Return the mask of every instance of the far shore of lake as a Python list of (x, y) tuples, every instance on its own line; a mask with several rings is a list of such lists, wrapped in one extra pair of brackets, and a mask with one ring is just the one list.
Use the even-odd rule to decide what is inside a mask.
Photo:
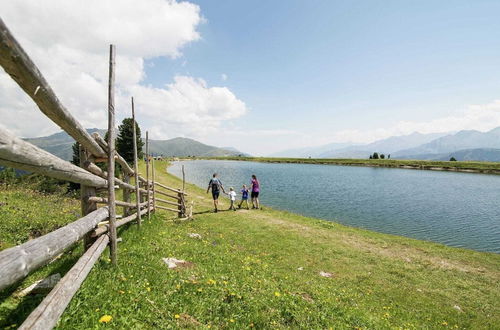
[(461, 161), (438, 161), (416, 160), (384, 159), (338, 159), (304, 158), (284, 158), (262, 157), (231, 157), (182, 157), (177, 160), (192, 160), (196, 159), (219, 160), (250, 161), (254, 162), (277, 163), (288, 163), (307, 164), (330, 165), (353, 166), (394, 168), (439, 171), (445, 171), (469, 173), (492, 174), (500, 175), (500, 162)]

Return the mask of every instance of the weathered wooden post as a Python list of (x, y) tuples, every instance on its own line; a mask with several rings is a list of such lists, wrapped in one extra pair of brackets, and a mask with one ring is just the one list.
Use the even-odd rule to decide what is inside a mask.
[(185, 172), (184, 165), (182, 165), (182, 192), (186, 191), (185, 190)]
[(177, 194), (178, 210), (178, 217), (181, 218), (183, 217), (183, 208), (182, 206), (183, 196), (182, 192), (178, 192)]
[[(84, 216), (96, 210), (97, 210), (97, 204), (89, 201), (90, 197), (96, 197), (96, 188), (91, 186), (80, 185), (81, 204), (81, 208), (82, 216)], [(87, 166), (92, 159), (80, 144), (79, 145), (79, 149), (80, 167), (87, 169)], [(85, 251), (92, 245), (95, 240), (91, 237), (91, 233), (87, 233), (84, 237), (83, 242)]]
[(153, 211), (154, 213), (156, 209), (155, 190), (155, 169), (154, 158), (153, 155), (151, 159), (152, 163), (152, 191), (153, 207)]
[(133, 137), (134, 159), (134, 164), (136, 195), (136, 200), (137, 222), (140, 227), (141, 225), (141, 213), (140, 215), (141, 207), (140, 209), (141, 198), (139, 184), (138, 161), (137, 139), (136, 126), (135, 115), (134, 100), (132, 96), (131, 101), (132, 108), (133, 130)]
[(151, 202), (150, 197), (150, 189), (149, 170), (149, 142), (148, 131), (146, 131), (146, 176), (147, 196), (147, 216), (149, 221), (150, 219), (150, 208)]
[[(123, 189), (123, 200), (128, 203), (132, 202), (131, 201), (131, 195), (129, 190), (127, 189)], [(123, 181), (128, 184), (130, 184), (130, 175), (124, 171), (123, 172)], [(130, 209), (127, 205), (123, 207), (124, 217), (130, 215)]]
[(108, 98), (108, 172), (108, 178), (107, 176), (108, 184), (108, 197), (109, 219), (110, 254), (110, 259), (115, 266), (117, 262), (117, 249), (116, 216), (115, 193), (115, 135), (116, 135), (115, 128), (114, 88), (115, 73), (114, 71), (115, 63), (115, 46), (110, 44), (109, 73)]

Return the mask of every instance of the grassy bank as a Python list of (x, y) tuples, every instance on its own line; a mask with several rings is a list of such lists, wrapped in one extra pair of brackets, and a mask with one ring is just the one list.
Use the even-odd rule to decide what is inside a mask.
[(379, 167), (414, 169), (427, 170), (453, 171), (479, 173), (500, 174), (500, 162), (455, 161), (437, 161), (415, 160), (379, 159), (332, 159), (310, 158), (283, 158), (261, 157), (216, 157), (207, 159), (227, 160), (248, 161), (275, 163), (288, 163), (311, 164), (333, 165), (356, 166)]
[[(478, 252), (357, 229), (276, 210), (249, 211), (245, 210), (211, 213), (211, 200), (204, 191), (192, 185), (187, 185), (190, 198), (195, 201), (195, 221), (172, 223), (173, 214), (158, 211), (151, 221), (145, 221), (140, 229), (133, 225), (118, 231), (123, 240), (119, 247), (119, 264), (117, 268), (111, 266), (106, 253), (99, 261), (65, 312), (59, 324), (60, 329), (84, 329), (101, 327), (136, 328), (200, 327), (205, 328), (282, 328), (291, 327), (314, 328), (495, 328), (500, 322), (500, 255)], [(170, 271), (162, 261), (162, 257), (173, 257), (191, 262), (191, 267)], [(165, 163), (156, 162), (159, 181), (172, 186), (181, 186), (178, 179), (166, 174)], [(23, 311), (11, 307), (8, 322), (20, 324)], [(113, 317), (108, 324), (98, 322), (104, 314)], [(199, 233), (203, 239), (188, 238), (188, 233)], [(333, 274), (331, 278), (319, 276), (321, 271)]]

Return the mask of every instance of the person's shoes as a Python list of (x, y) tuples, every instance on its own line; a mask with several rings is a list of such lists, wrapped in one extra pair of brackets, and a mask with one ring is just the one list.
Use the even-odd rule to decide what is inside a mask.
[(238, 209), (241, 209), (241, 205), (238, 205)]
[(214, 209), (214, 213), (217, 213), (219, 211), (216, 209)]
[(233, 211), (236, 211), (236, 208), (233, 208)]

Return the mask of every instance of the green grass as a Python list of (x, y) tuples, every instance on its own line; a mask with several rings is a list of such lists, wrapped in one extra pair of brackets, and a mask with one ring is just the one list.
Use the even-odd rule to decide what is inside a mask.
[[(124, 242), (119, 243), (119, 264), (116, 268), (111, 265), (105, 252), (64, 313), (57, 328), (64, 329), (84, 329), (105, 327), (124, 328), (174, 328), (178, 327), (225, 328), (329, 328), (340, 329), (365, 328), (369, 329), (402, 328), (496, 328), (500, 322), (500, 255), (453, 248), (437, 244), (367, 231), (272, 209), (211, 213), (210, 196), (194, 185), (187, 185), (190, 200), (195, 200), (195, 221), (172, 223), (172, 213), (159, 211), (139, 228), (133, 224), (118, 231)], [(170, 271), (162, 261), (162, 257), (174, 257), (192, 262), (193, 267)], [(179, 187), (179, 180), (165, 173), (165, 163), (157, 162), (157, 176), (160, 182)], [(7, 324), (20, 323), (26, 314), (11, 308)], [(108, 324), (98, 323), (102, 315), (110, 315), (112, 319)], [(319, 276), (319, 271), (334, 273), (332, 279)], [(189, 238), (188, 233), (200, 233), (202, 240)]]
[(73, 198), (60, 194), (46, 194), (38, 192), (30, 188), (24, 188), (20, 185), (0, 185), (0, 250), (23, 243), (29, 239), (41, 236), (54, 230), (80, 217), (81, 212), (79, 206), (79, 202)]
[(356, 166), (375, 166), (380, 167), (403, 168), (408, 167), (427, 170), (440, 168), (448, 170), (467, 170), (472, 172), (491, 173), (500, 174), (500, 162), (459, 161), (438, 161), (416, 160), (381, 159), (339, 159), (305, 158), (283, 158), (261, 157), (215, 157), (207, 159), (233, 160), (278, 163), (292, 163), (315, 164), (335, 165)]

